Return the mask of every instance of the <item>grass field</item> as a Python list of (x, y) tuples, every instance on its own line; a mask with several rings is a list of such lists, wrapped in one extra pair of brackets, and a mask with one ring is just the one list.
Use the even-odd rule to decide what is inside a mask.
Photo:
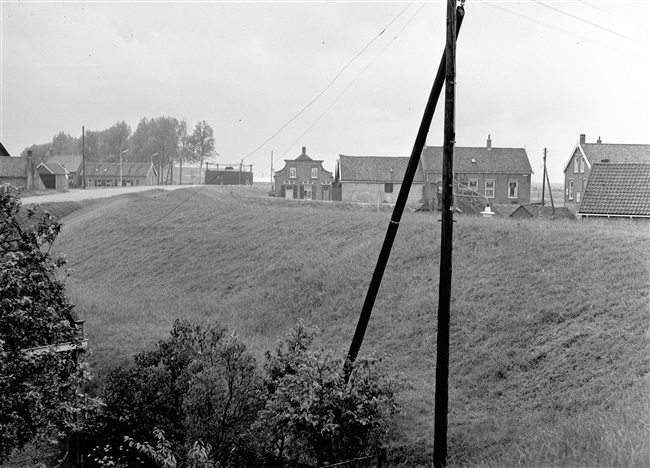
[[(650, 466), (650, 308), (650, 240), (648, 224), (489, 219), (457, 216), (454, 231), (450, 397), (450, 466)], [(154, 191), (63, 207), (65, 227), (54, 249), (66, 253), (75, 273), (66, 281), (77, 310), (84, 317), (97, 372), (153, 344), (168, 333), (175, 317), (219, 321), (242, 337), (259, 358), (298, 318), (321, 327), (323, 344), (346, 354), (388, 223), (391, 211), (344, 204), (279, 200), (262, 196), (265, 190), (242, 187), (206, 187), (152, 227), (145, 228), (187, 198), (195, 188), (170, 192)], [(429, 466), (432, 449), (437, 296), (439, 262), (440, 222), (431, 214), (405, 213), (361, 352), (390, 355), (393, 372), (403, 375), (411, 387), (400, 395), (404, 410), (398, 425), (395, 445), (403, 446), (404, 466)]]

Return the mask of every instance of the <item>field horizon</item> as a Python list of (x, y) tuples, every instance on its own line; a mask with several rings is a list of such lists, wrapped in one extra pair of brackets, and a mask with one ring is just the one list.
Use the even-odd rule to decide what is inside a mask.
[[(492, 219), (457, 215), (454, 227), (454, 265), (452, 287), (449, 440), (450, 466), (646, 466), (650, 460), (649, 342), (650, 242), (647, 224), (628, 222), (586, 222)], [(265, 197), (260, 188), (215, 186), (202, 189), (190, 198), (192, 188), (170, 192), (156, 190), (89, 202), (43, 205), (61, 216), (64, 227), (52, 251), (65, 253), (73, 273), (65, 281), (77, 311), (86, 321), (92, 364), (98, 375), (168, 335), (174, 318), (220, 322), (233, 333), (237, 333), (262, 363), (264, 354), (298, 319), (321, 328), (320, 344), (346, 355), (390, 217), (390, 210), (333, 203), (290, 201)], [(387, 355), (393, 374), (402, 376), (410, 386), (399, 397), (404, 411), (397, 422), (393, 446), (404, 447), (397, 457), (407, 466), (428, 466), (432, 451), (436, 326), (440, 224), (436, 215), (409, 212), (404, 215), (360, 354)]]

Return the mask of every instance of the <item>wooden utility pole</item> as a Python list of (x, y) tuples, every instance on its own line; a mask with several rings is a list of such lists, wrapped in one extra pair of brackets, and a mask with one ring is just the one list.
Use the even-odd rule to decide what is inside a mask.
[(273, 176), (273, 151), (271, 151), (271, 162), (270, 173), (271, 191), (274, 191)]
[(552, 212), (555, 217), (555, 211), (553, 199), (552, 195), (552, 191), (550, 181), (547, 170), (546, 169), (546, 147), (544, 150), (544, 173), (546, 181), (548, 184), (549, 195), (550, 197), (552, 208)]
[[(406, 203), (411, 185), (416, 173), (437, 103), (445, 80), (446, 58), (444, 52), (431, 90), (403, 179), (396, 203), (386, 233), (385, 237), (362, 308), (345, 364), (344, 374), (347, 383), (349, 377), (352, 363), (356, 360), (368, 325), (374, 304), (383, 276)], [(459, 33), (465, 10), (461, 7), (453, 14), (458, 16), (458, 21), (454, 21), (455, 35)]]
[(434, 434), (434, 468), (446, 467), (447, 462), (448, 393), (450, 327), (450, 307), (452, 274), (453, 200), (454, 183), (453, 176), (453, 159), (455, 140), (455, 89), (456, 67), (456, 0), (447, 0), (447, 27), (445, 55), (446, 59), (444, 140), (443, 147), (442, 225), (437, 337)]
[(543, 177), (542, 192), (542, 196), (541, 205), (545, 207), (545, 195), (546, 175), (546, 170), (547, 172), (546, 163), (546, 155), (547, 149), (545, 148), (544, 147), (543, 165), (544, 163)]
[(86, 189), (86, 176), (85, 155), (85, 129), (83, 125), (82, 128), (82, 149), (83, 179), (83, 188)]

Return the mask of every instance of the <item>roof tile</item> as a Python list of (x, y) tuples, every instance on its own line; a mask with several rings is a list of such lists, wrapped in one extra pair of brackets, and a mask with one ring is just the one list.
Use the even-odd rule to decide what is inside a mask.
[(623, 163), (596, 163), (593, 167), (578, 214), (605, 215), (650, 216), (650, 163), (645, 164)]

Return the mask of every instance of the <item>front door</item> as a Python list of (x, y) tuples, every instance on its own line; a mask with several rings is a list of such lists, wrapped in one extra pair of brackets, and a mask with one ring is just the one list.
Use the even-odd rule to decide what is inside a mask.
[(288, 199), (293, 199), (293, 187), (291, 186), (287, 186), (285, 189), (285, 198)]

